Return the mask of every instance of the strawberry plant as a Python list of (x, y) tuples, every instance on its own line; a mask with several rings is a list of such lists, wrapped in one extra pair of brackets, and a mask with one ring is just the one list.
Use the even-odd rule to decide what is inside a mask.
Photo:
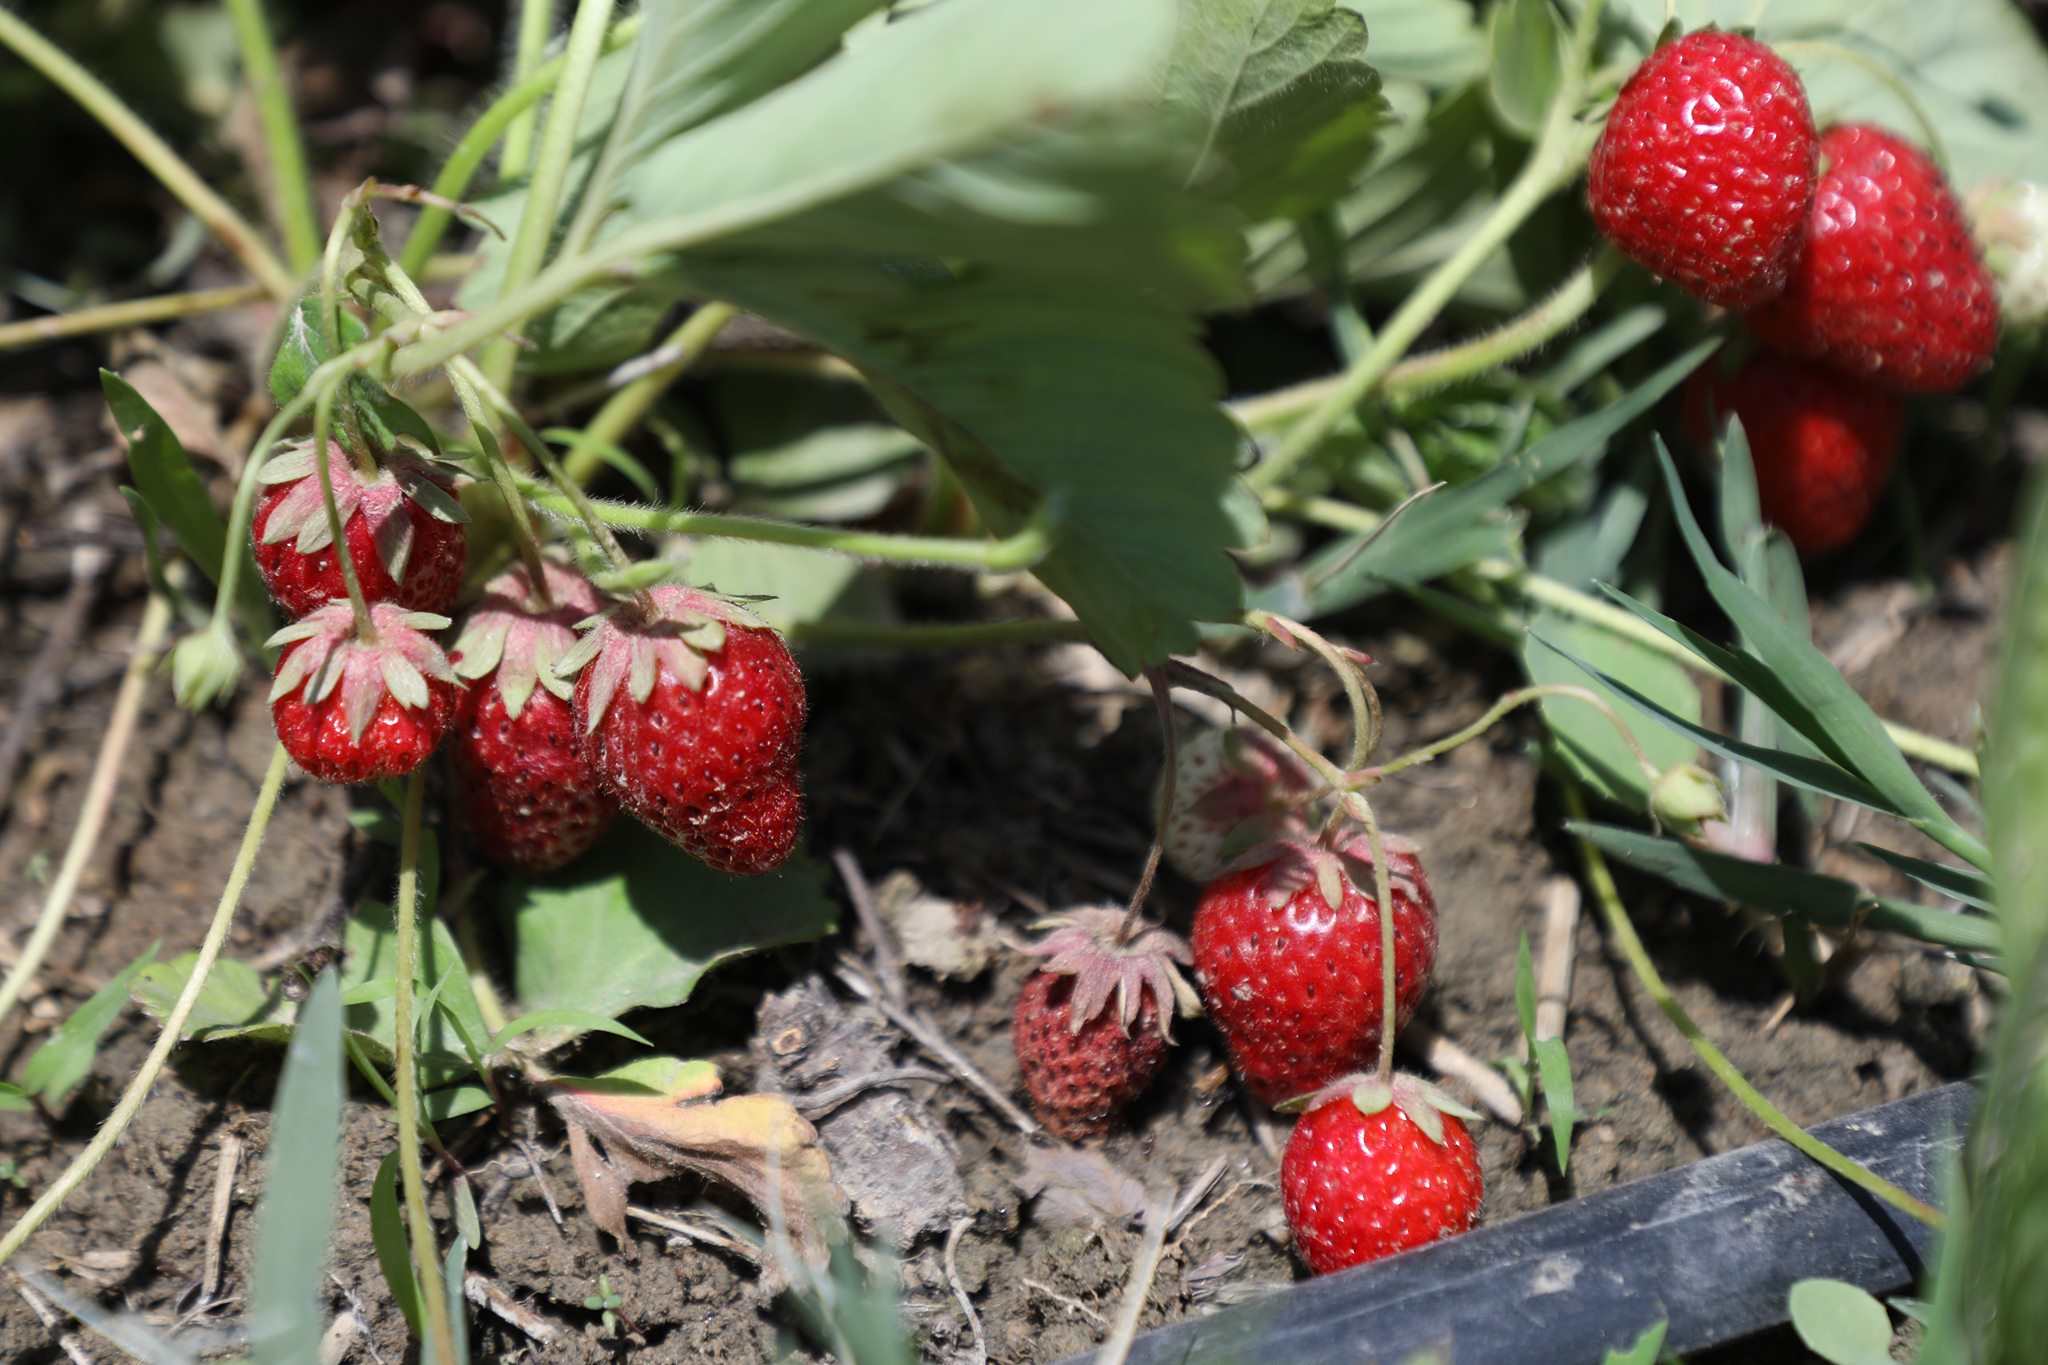
[[(1026, 1219), (1139, 1233), (1116, 1304), (1052, 1294), (1120, 1359), (1223, 1168), (1173, 1191), (1120, 1170), (1183, 1126), (1179, 1096), (1244, 1096), (1240, 1159), (1308, 1272), (1321, 1275), (1460, 1234), (1545, 1140), (1561, 1191), (1596, 1108), (1567, 1042), (1574, 929), (1475, 988), (1475, 942), (1516, 914), (1539, 862), (1579, 877), (1619, 968), (1740, 1106), (1840, 1178), (1918, 1219), (1950, 1223), (1926, 1359), (2016, 1359), (2031, 1238), (2027, 1038), (2043, 997), (2027, 861), (2038, 525), (2024, 524), (2000, 706), (1978, 750), (1886, 719), (1815, 640), (1806, 573), (1828, 594), (1877, 565), (1925, 575), (1924, 530), (1956, 521), (1936, 461), (2011, 481), (1994, 440), (2036, 381), (2040, 247), (2043, 45), (2003, 0), (1776, 10), (1627, 0), (1120, 0), (720, 0), (510, 5), (506, 65), (434, 165), (366, 146), (336, 173), (310, 141), (263, 7), (227, 0), (209, 31), (250, 100), (246, 176), (211, 176), (21, 13), (0, 10), (0, 45), (118, 141), (246, 282), (97, 304), (23, 285), (50, 314), (0, 324), (0, 348), (253, 310), (228, 429), (118, 350), (99, 380), (122, 449), (144, 607), (64, 859), (0, 984), (0, 1025), (24, 1021), (103, 840), (137, 724), (163, 702), (258, 726), (266, 754), (226, 882), (200, 932), (122, 959), (0, 1088), (0, 1108), (41, 1122), (72, 1103), (128, 998), (156, 1030), (94, 1136), (72, 1144), (0, 1235), (4, 1263), (88, 1192), (181, 1045), (285, 1049), (247, 1313), (254, 1359), (309, 1359), (332, 1309), (323, 1277), (348, 1073), (376, 1102), (361, 1211), (389, 1310), (436, 1365), (468, 1358), (472, 1306), (545, 1347), (564, 1327), (492, 1286), (492, 1165), (515, 1154), (554, 1212), (534, 1134), (558, 1136), (607, 1267), (569, 1307), (645, 1349), (659, 1302), (623, 1277), (650, 1229), (743, 1262), (815, 1339), (844, 1357), (904, 1358), (899, 1318), (864, 1251), (905, 1151), (951, 1173), (900, 1245), (948, 1351), (1038, 1358), (1025, 1321), (983, 1322), (987, 1251)], [(1732, 912), (1716, 939), (1806, 1015), (1878, 950), (2002, 983), (1994, 1078), (1948, 1213), (1812, 1138), (1696, 1022), (1629, 908), (1659, 883)], [(1004, 762), (957, 738), (988, 718), (931, 698), (975, 666), (1042, 692), (1053, 661), (1134, 718), (1103, 765), (1140, 812), (1142, 852), (1093, 806), (1063, 823), (1044, 770), (1078, 751), (1028, 736)], [(263, 956), (234, 936), (279, 811), (315, 810), (347, 873), (303, 950)], [(1487, 811), (1526, 754), (1547, 779), (1514, 873), (1487, 880), (1422, 838), (1464, 783)], [(956, 782), (923, 838), (957, 898), (872, 893), (859, 862), (927, 781)], [(992, 1167), (1028, 1167), (1026, 1216), (961, 1177), (963, 1133)], [(823, 993), (827, 1015), (732, 1043), (782, 987)], [(991, 807), (1028, 813), (992, 854), (956, 834)], [(1808, 1288), (1789, 1313), (1840, 1312), (1868, 1346), (1867, 1303)], [(1895, 835), (1857, 862), (1816, 834), (1868, 820)], [(1035, 939), (968, 923), (995, 896), (1033, 910)], [(723, 1200), (679, 1211), (632, 1193), (680, 1176)], [(936, 1080), (968, 1096), (948, 1128), (903, 1087)], [(968, 998), (995, 1001), (994, 1040), (940, 1022)], [(889, 708), (917, 711), (913, 746), (863, 729)], [(802, 1072), (814, 1049), (880, 1059), (845, 1075)], [(1485, 695), (1433, 695), (1455, 667)], [(824, 848), (854, 911), (842, 932)]]

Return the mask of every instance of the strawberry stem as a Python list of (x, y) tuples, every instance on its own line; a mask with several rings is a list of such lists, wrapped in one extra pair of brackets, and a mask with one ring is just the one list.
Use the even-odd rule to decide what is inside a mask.
[[(1683, 1036), (1710, 1071), (1772, 1132), (1829, 1170), (1938, 1230), (1946, 1225), (1943, 1213), (1807, 1133), (1751, 1085), (1687, 1014), (1656, 969), (1635, 930), (1606, 861), (1596, 846), (1581, 838), (1579, 846), (1588, 881), (1614, 944), (1619, 948), (1641, 986)], [(1586, 819), (1585, 801), (1577, 783), (1567, 779), (1560, 783), (1568, 813), (1575, 821)]]
[[(613, 391), (563, 457), (566, 473), (579, 486), (588, 481), (601, 467), (600, 449), (619, 442), (636, 426), (661, 395), (708, 350), (715, 337), (738, 312), (729, 304), (709, 301), (696, 308), (647, 358), (659, 365)], [(672, 495), (680, 500), (685, 490), (677, 487)]]
[(1396, 938), (1391, 878), (1381, 831), (1374, 814), (1363, 796), (1354, 793), (1346, 803), (1366, 831), (1374, 867), (1374, 895), (1380, 932), (1382, 960), (1382, 1012), (1380, 1047), (1375, 1073), (1382, 1085), (1391, 1085), (1397, 1016)]
[(396, 958), (394, 968), (396, 989), (393, 1003), (395, 1104), (400, 1177), (426, 1325), (427, 1358), (446, 1362), (457, 1360), (446, 1296), (440, 1292), (441, 1274), (434, 1230), (427, 1207), (419, 1147), (418, 1079), (414, 1045), (414, 995), (418, 965), (418, 909), (421, 890), (419, 880), (422, 809), (425, 775), (423, 767), (408, 777), (403, 817), (395, 911)]
[(323, 506), (333, 547), (352, 610), (357, 637), (367, 642), (376, 639), (376, 631), (359, 580), (344, 525), (339, 514), (333, 486), (331, 463), (327, 454), (331, 436), (332, 412), (335, 390), (330, 387), (321, 392), (315, 402), (314, 445), (314, 464), (322, 495)]
[(1587, 688), (1569, 684), (1536, 684), (1505, 694), (1478, 719), (1457, 732), (1399, 756), (1382, 765), (1357, 774), (1350, 780), (1358, 786), (1376, 782), (1400, 771), (1427, 763), (1483, 734), (1512, 711), (1530, 702), (1551, 698), (1576, 700), (1596, 708), (1612, 725), (1650, 781), (1657, 779), (1659, 771), (1612, 706)]
[(1173, 805), (1176, 771), (1177, 739), (1169, 684), (1163, 671), (1157, 666), (1144, 670), (1161, 723), (1164, 767), (1157, 803), (1154, 834), (1139, 882), (1131, 897), (1123, 920), (1117, 930), (1115, 941), (1120, 945), (1129, 943), (1143, 925), (1142, 911), (1152, 889), (1163, 855), (1165, 832)]
[(1335, 672), (1346, 694), (1352, 717), (1353, 742), (1346, 768), (1352, 770), (1360, 769), (1377, 746), (1382, 730), (1382, 713), (1378, 697), (1357, 661), (1335, 647), (1322, 635), (1297, 621), (1263, 610), (1256, 610), (1246, 614), (1245, 623), (1291, 648), (1298, 648), (1297, 641), (1305, 644)]
[(85, 1148), (0, 1240), (0, 1265), (8, 1261), (90, 1175), (124, 1135), (183, 1036), (184, 1029), (226, 939), (276, 803), (290, 760), (281, 744), (273, 752), (225, 887), (179, 996), (166, 1015), (155, 1043), (114, 1109)]

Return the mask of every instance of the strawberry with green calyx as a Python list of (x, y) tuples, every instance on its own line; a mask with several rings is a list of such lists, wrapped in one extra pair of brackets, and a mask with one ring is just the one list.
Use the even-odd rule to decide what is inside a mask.
[(1326, 1274), (1470, 1231), (1478, 1219), (1485, 1190), (1475, 1144), (1465, 1124), (1480, 1117), (1425, 1081), (1398, 1072), (1388, 1079), (1367, 1075), (1338, 1079), (1301, 1103), (1302, 1114), (1282, 1156), (1281, 1175), (1283, 1202), (1295, 1247), (1314, 1274)]
[(1622, 87), (1589, 160), (1588, 203), (1599, 230), (1623, 253), (1688, 292), (1720, 307), (1742, 309), (1760, 304), (1785, 287), (1814, 198), (1819, 144), (1804, 90), (1793, 69), (1768, 47), (1742, 35), (1703, 29), (1676, 39), (1648, 56)]
[(1013, 1017), (1013, 1043), (1035, 1115), (1058, 1137), (1076, 1139), (1108, 1131), (1128, 1104), (1152, 1082), (1166, 1059), (1172, 1013), (1198, 1014), (1200, 1003), (1178, 969), (1192, 960), (1184, 940), (1159, 926), (1132, 922), (1126, 910), (1103, 908), (1077, 911), (1045, 921), (1051, 932), (1028, 950), (1046, 961), (1025, 983)]
[(352, 784), (405, 775), (425, 761), (452, 724), (462, 686), (441, 648), (426, 632), (448, 627), (447, 617), (405, 610), (386, 601), (371, 605), (367, 625), (360, 630), (348, 601), (333, 602), (275, 633), (266, 645), (282, 649), (270, 699), (278, 738), (299, 766), (318, 781)]
[[(1255, 849), (1205, 889), (1195, 916), (1192, 939), (1196, 979), (1205, 1005), (1246, 1085), (1261, 1100), (1271, 1105), (1311, 1092), (1338, 1076), (1372, 1067), (1379, 1061), (1385, 1021), (1384, 949), (1370, 836), (1347, 825), (1316, 841), (1286, 840)], [(1433, 973), (1437, 942), (1437, 906), (1412, 844), (1388, 835), (1382, 839), (1393, 911), (1395, 1029), (1407, 1025)]]
[(802, 821), (801, 745), (808, 703), (803, 678), (785, 643), (763, 620), (733, 602), (694, 589), (666, 584), (580, 623), (585, 636), (557, 668), (560, 676), (577, 678), (573, 706), (581, 754), (625, 810), (705, 864), (724, 872), (748, 876), (773, 870), (793, 851)]
[(1313, 784), (1302, 761), (1262, 731), (1235, 727), (1203, 729), (1177, 744), (1172, 775), (1172, 799), (1162, 833), (1165, 861), (1177, 872), (1194, 882), (1209, 882), (1245, 847), (1308, 832), (1307, 796)]
[(1770, 348), (1911, 393), (1953, 393), (1988, 366), (1998, 341), (1999, 309), (1995, 283), (1981, 256), (1962, 207), (1935, 161), (1908, 141), (1872, 124), (1833, 126), (1820, 139), (1825, 166), (1799, 253), (1783, 293), (1746, 315), (1749, 329)]
[(529, 874), (555, 871), (588, 850), (610, 825), (619, 807), (582, 755), (572, 709), (574, 684), (556, 675), (555, 666), (579, 642), (574, 626), (604, 608), (597, 589), (580, 572), (543, 560), (548, 606), (537, 601), (528, 569), (518, 567), (492, 580), (470, 612), (451, 656), (456, 673), (471, 684), (462, 697), (450, 746), (468, 826), (484, 853), (498, 864)]
[[(451, 610), (461, 589), (466, 559), (466, 533), (452, 475), (437, 465), (403, 456), (390, 458), (372, 477), (365, 477), (338, 443), (329, 442), (328, 461), (336, 507), (365, 602), (389, 601), (405, 609), (443, 613)], [(289, 614), (298, 618), (347, 595), (310, 441), (286, 447), (264, 465), (258, 477), (267, 486), (256, 504), (252, 524), (256, 560), (271, 597)]]

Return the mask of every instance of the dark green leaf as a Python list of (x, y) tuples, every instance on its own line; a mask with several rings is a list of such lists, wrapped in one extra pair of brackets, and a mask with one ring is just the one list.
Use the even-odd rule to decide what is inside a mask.
[(1874, 896), (1852, 883), (1823, 874), (1781, 865), (1756, 863), (1696, 848), (1678, 840), (1607, 825), (1568, 821), (1567, 831), (1586, 839), (1632, 870), (1659, 878), (1687, 892), (1712, 899), (1732, 901), (1768, 914), (1801, 916), (1827, 928), (1848, 929), (1861, 925), (1906, 935), (1968, 953), (1995, 955), (1999, 950), (1999, 929), (1992, 920), (1963, 914), (1951, 914)]
[[(469, 1365), (468, 1307), (464, 1294), (464, 1279), (470, 1244), (465, 1236), (458, 1234), (445, 1256), (443, 1267), (443, 1284), (451, 1330), (453, 1358), (444, 1365)], [(430, 1350), (427, 1354), (429, 1365), (434, 1365), (435, 1353)]]
[(128, 444), (129, 465), (138, 491), (159, 520), (170, 528), (188, 558), (213, 582), (219, 581), (226, 541), (226, 527), (182, 445), (170, 427), (133, 386), (112, 371), (100, 371), (102, 388), (122, 437)]
[(27, 1092), (39, 1094), (49, 1108), (60, 1109), (71, 1092), (90, 1072), (101, 1039), (118, 1018), (138, 974), (154, 962), (160, 940), (108, 981), (49, 1035), (22, 1071), (21, 1083)]
[(1360, 553), (1355, 540), (1344, 540), (1311, 557), (1303, 571), (1316, 586), (1313, 596), (1318, 615), (1356, 604), (1389, 582), (1422, 583), (1507, 548), (1516, 535), (1516, 525), (1504, 512), (1511, 499), (1562, 470), (1595, 457), (1615, 434), (1650, 410), (1712, 352), (1719, 342), (1702, 342), (1654, 373), (1619, 402), (1565, 424), (1477, 480), (1434, 495), (1409, 509)]
[(1525, 930), (1520, 936), (1514, 984), (1514, 995), (1518, 1017), (1524, 1038), (1533, 1046), (1536, 1026), (1536, 995), (1529, 939)]
[(1570, 1061), (1563, 1039), (1552, 1037), (1532, 1041), (1532, 1055), (1536, 1064), (1549, 1116), (1559, 1175), (1567, 1175), (1573, 1130), (1577, 1118)]
[[(296, 398), (314, 371), (332, 357), (326, 345), (320, 319), (320, 295), (317, 288), (300, 298), (287, 318), (283, 335), (269, 375), (269, 387), (274, 400), (281, 408)], [(336, 312), (337, 331), (342, 349), (348, 349), (366, 339), (369, 331), (363, 321), (347, 308), (338, 306)]]
[(30, 1094), (19, 1086), (10, 1082), (0, 1081), (0, 1112), (33, 1112), (36, 1107)]
[[(1603, 699), (1627, 720), (1622, 695), (1659, 698), (1654, 713), (1696, 718), (1702, 713), (1699, 690), (1684, 666), (1636, 642), (1581, 620), (1546, 610), (1532, 622), (1522, 648), (1523, 666), (1532, 683), (1580, 685)], [(1540, 715), (1558, 747), (1559, 761), (1604, 799), (1639, 813), (1648, 808), (1650, 778), (1610, 719), (1581, 699), (1555, 696), (1539, 703)], [(1629, 731), (1660, 772), (1698, 759), (1698, 751), (1684, 726), (1667, 728), (1636, 725)]]
[(373, 1180), (370, 1201), (370, 1217), (372, 1238), (377, 1260), (393, 1302), (405, 1319), (414, 1337), (419, 1339), (422, 1329), (420, 1287), (414, 1270), (397, 1192), (397, 1153), (393, 1151), (384, 1157)]
[[(432, 1088), (473, 1074), (472, 1047), (480, 1056), (489, 1037), (453, 935), (444, 922), (434, 918), (421, 925), (416, 996), (419, 1002), (416, 1018), (420, 1031), (418, 1059), (422, 1084)], [(343, 932), (345, 963), (341, 978), (344, 991), (394, 977), (397, 948), (392, 908), (381, 903), (363, 902)], [(395, 1000), (380, 991), (377, 996), (348, 1006), (344, 1015), (349, 1030), (371, 1044), (372, 1056), (388, 1066), (395, 1046)]]
[(507, 879), (500, 894), (500, 908), (511, 945), (517, 998), (535, 1010), (569, 1010), (615, 1018), (634, 1008), (672, 1006), (688, 998), (705, 970), (740, 953), (811, 938), (832, 928), (834, 908), (823, 892), (823, 869), (800, 853), (771, 877), (733, 878), (715, 873), (635, 823), (621, 821), (607, 838), (568, 872), (546, 880)]
[(1199, 148), (1185, 178), (1197, 188), (1218, 190), (1251, 218), (1301, 216), (1341, 195), (1371, 152), (1387, 111), (1377, 72), (1367, 63), (1367, 27), (1360, 16), (1324, 0), (1184, 0), (1182, 21), (1165, 79), (1165, 103), (1200, 130)]
[(496, 1102), (487, 1088), (469, 1081), (425, 1091), (420, 1095), (420, 1111), (425, 1118), (435, 1123), (481, 1111)]
[(121, 485), (119, 490), (136, 520), (140, 531), (146, 575), (153, 593), (167, 602), (178, 601), (169, 586), (159, 539), (161, 523), (139, 490), (129, 485)]
[(1889, 864), (1908, 877), (1938, 892), (1975, 908), (1988, 911), (1993, 909), (1993, 885), (1991, 879), (1975, 870), (1913, 857), (1867, 842), (1859, 842), (1859, 847)]
[(1344, 5), (1367, 20), (1371, 61), (1388, 80), (1412, 81), (1439, 91), (1459, 87), (1486, 68), (1486, 44), (1471, 5), (1462, 0), (1343, 0)]
[[(269, 1043), (284, 1043), (289, 1039), (295, 1007), (275, 989), (266, 989), (257, 973), (243, 963), (225, 958), (216, 961), (197, 997), (183, 1029), (182, 1039), (210, 1041), (244, 1036)], [(188, 981), (198, 955), (189, 952), (167, 962), (146, 966), (133, 981), (132, 994), (135, 1000), (159, 1019), (166, 1017)]]
[(489, 1051), (493, 1054), (501, 1051), (514, 1039), (528, 1033), (544, 1030), (561, 1035), (554, 1042), (559, 1043), (588, 1032), (601, 1032), (625, 1038), (648, 1047), (655, 1045), (632, 1029), (607, 1016), (570, 1009), (531, 1011), (511, 1021), (490, 1041)]
[(338, 982), (332, 972), (322, 972), (299, 1009), (272, 1113), (263, 1196), (259, 1203), (247, 1328), (252, 1358), (261, 1365), (297, 1365), (318, 1358), (328, 1292), (324, 1274), (334, 1210), (344, 1094), (341, 1020)]

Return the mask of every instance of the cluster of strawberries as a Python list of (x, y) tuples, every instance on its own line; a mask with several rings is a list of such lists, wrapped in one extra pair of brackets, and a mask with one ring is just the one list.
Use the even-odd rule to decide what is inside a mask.
[(1996, 287), (1952, 188), (1927, 153), (1882, 127), (1849, 123), (1817, 133), (1802, 86), (1792, 68), (1766, 46), (1738, 34), (1706, 30), (1684, 36), (1652, 53), (1623, 86), (1592, 155), (1587, 198), (1598, 228), (1626, 255), (1706, 302), (1741, 313), (1760, 350), (1731, 371), (1704, 368), (1687, 389), (1687, 422), (1696, 445), (1709, 445), (1710, 413), (1739, 415), (1755, 456), (1762, 511), (1807, 556), (1838, 549), (1863, 527), (1896, 461), (1903, 421), (1900, 394), (1953, 393), (1989, 364), (1999, 335)]
[(436, 642), (463, 587), (467, 548), (465, 528), (451, 517), (453, 483), (441, 467), (399, 456), (362, 469), (334, 442), (327, 453), (335, 509), (369, 616), (359, 622), (346, 591), (311, 442), (284, 451), (267, 463), (253, 524), (256, 558), (272, 598), (296, 620), (271, 638), (281, 651), (270, 701), (279, 739), (304, 771), (325, 782), (360, 783), (411, 773), (448, 737), (470, 828), (486, 855), (519, 872), (557, 870), (590, 848), (621, 808), (718, 871), (752, 875), (776, 868), (794, 847), (802, 815), (800, 752), (807, 705), (802, 676), (782, 639), (757, 617), (723, 598), (669, 585), (610, 603), (582, 573), (542, 560), (542, 582), (520, 567), (493, 578), (470, 609), (452, 654)]
[(1385, 1020), (1383, 932), (1373, 840), (1358, 826), (1340, 821), (1314, 832), (1314, 786), (1298, 759), (1257, 731), (1211, 729), (1180, 745), (1163, 839), (1167, 862), (1203, 887), (1190, 942), (1119, 910), (1087, 910), (1061, 917), (1034, 950), (1045, 960), (1022, 988), (1012, 1033), (1026, 1088), (1040, 1121), (1063, 1138), (1105, 1132), (1163, 1067), (1172, 1014), (1199, 1008), (1178, 968), (1192, 964), (1201, 999), (1249, 1093), (1264, 1104), (1302, 1113), (1281, 1163), (1283, 1196), (1296, 1247), (1313, 1272), (1326, 1273), (1468, 1230), (1478, 1218), (1484, 1184), (1466, 1120), (1476, 1116), (1424, 1081), (1384, 1069), (1381, 1052), (1418, 1006), (1434, 969), (1437, 944), (1436, 902), (1413, 846), (1389, 835), (1381, 840), (1391, 901), (1395, 1019)]

